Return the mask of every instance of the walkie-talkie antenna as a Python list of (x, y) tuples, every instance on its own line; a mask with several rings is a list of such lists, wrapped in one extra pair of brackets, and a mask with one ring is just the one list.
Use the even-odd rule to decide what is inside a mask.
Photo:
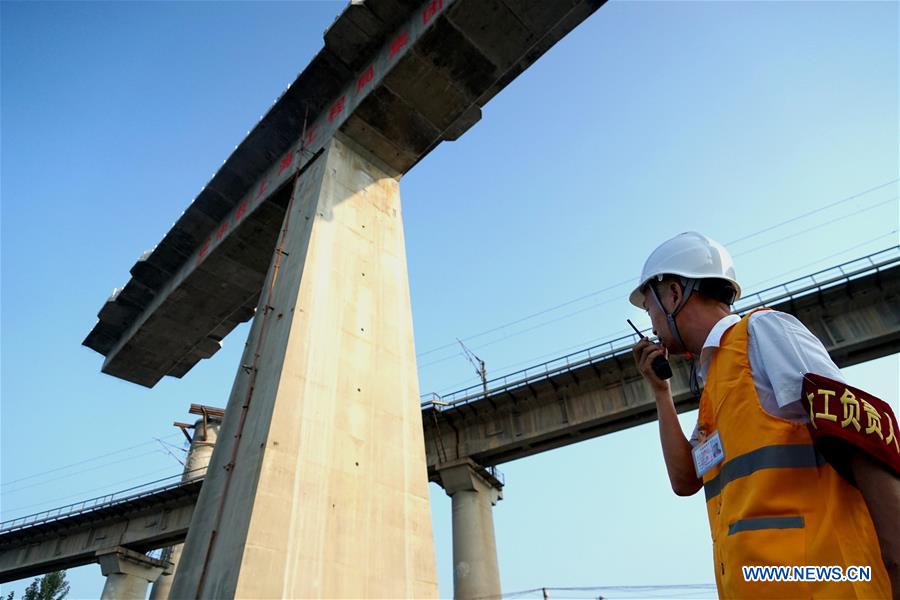
[[(670, 364), (664, 356), (655, 356), (652, 362), (651, 367), (657, 377), (663, 380), (670, 379), (673, 375)], [(629, 319), (625, 319), (639, 337), (643, 339), (648, 339), (646, 335), (645, 337), (636, 326)]]
[(644, 337), (640, 330), (629, 320), (631, 319), (625, 319), (639, 337), (643, 338)]

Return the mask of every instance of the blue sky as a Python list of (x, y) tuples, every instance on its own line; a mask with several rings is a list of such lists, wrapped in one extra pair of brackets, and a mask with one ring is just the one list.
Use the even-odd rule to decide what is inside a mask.
[[(443, 144), (405, 176), (401, 185), (421, 392), (446, 392), (474, 382), (473, 369), (453, 345), (432, 352), (462, 337), (495, 375), (626, 333), (625, 317), (646, 325), (646, 317), (626, 303), (628, 284), (597, 292), (637, 277), (644, 258), (659, 242), (685, 230), (700, 230), (730, 247), (745, 291), (755, 291), (898, 243), (898, 3), (889, 2), (610, 2), (598, 11), (486, 106), (482, 121), (457, 142)], [(344, 6), (341, 2), (51, 3), (1, 2), (0, 7), (2, 254), (0, 401), (0, 497), (2, 521), (180, 472), (180, 466), (153, 438), (181, 445), (173, 420), (186, 420), (190, 402), (224, 406), (247, 330), (243, 326), (226, 339), (224, 349), (180, 380), (167, 379), (150, 391), (100, 374), (101, 356), (79, 345), (113, 287), (122, 285), (139, 254), (155, 245), (250, 128), (322, 45), (322, 33)], [(710, 544), (702, 498), (675, 498), (668, 486), (654, 423), (501, 466), (508, 485), (494, 512), (502, 585), (506, 593), (540, 587), (664, 585), (713, 582)], [(441, 596), (452, 595), (450, 499), (432, 484), (432, 508)], [(853, 383), (898, 406), (898, 355), (844, 370)], [(103, 584), (98, 565), (70, 571), (73, 598), (98, 597)], [(688, 432), (697, 416), (688, 412), (681, 421)]]

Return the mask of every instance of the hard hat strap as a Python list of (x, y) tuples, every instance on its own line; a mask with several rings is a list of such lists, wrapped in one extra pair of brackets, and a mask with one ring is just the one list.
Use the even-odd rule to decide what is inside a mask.
[[(687, 303), (694, 290), (698, 288), (700, 280), (688, 278), (682, 278), (683, 293), (681, 301), (671, 315), (663, 308), (666, 313), (670, 330), (674, 334), (682, 348), (687, 352), (690, 358), (691, 367), (689, 379), (690, 389), (692, 394), (695, 398), (700, 396), (700, 391), (697, 367), (697, 361), (691, 352), (689, 352), (680, 334), (676, 321), (676, 317), (681, 311)], [(661, 303), (657, 296), (657, 303), (662, 307)], [(654, 296), (656, 296), (656, 292), (654, 288)]]
[(694, 279), (684, 278), (682, 282), (686, 279), (687, 283), (682, 283), (683, 289), (683, 294), (681, 300), (672, 313), (669, 313), (662, 303), (658, 295), (654, 284), (651, 282), (649, 286), (652, 294), (658, 306), (666, 315), (670, 331), (672, 332), (680, 346), (684, 351), (688, 350), (680, 333), (675, 319), (687, 303), (691, 295), (696, 288), (698, 280)]
[[(698, 288), (699, 280), (695, 279), (682, 278), (683, 294), (681, 301), (672, 314), (673, 319), (683, 309), (693, 292)], [(687, 283), (684, 283), (685, 279)]]
[(689, 380), (690, 388), (693, 397), (698, 398), (700, 397), (701, 393), (699, 381), (698, 366), (698, 361), (691, 353), (690, 357), (691, 363), (691, 368)]

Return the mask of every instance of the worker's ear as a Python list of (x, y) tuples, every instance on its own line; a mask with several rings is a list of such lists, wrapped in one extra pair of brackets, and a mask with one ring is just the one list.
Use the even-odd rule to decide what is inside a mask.
[(680, 304), (682, 300), (683, 294), (683, 289), (680, 284), (674, 281), (670, 281), (668, 287), (672, 297), (673, 304), (671, 310), (669, 310), (670, 313), (674, 311)]

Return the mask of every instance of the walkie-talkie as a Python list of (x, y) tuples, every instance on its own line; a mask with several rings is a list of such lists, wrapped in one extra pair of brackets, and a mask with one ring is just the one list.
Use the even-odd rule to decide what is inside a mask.
[[(654, 373), (659, 379), (664, 380), (670, 379), (673, 375), (670, 364), (664, 356), (656, 356), (652, 362), (651, 367)], [(634, 330), (638, 336), (642, 338), (644, 337), (638, 328), (628, 319), (625, 319)]]

